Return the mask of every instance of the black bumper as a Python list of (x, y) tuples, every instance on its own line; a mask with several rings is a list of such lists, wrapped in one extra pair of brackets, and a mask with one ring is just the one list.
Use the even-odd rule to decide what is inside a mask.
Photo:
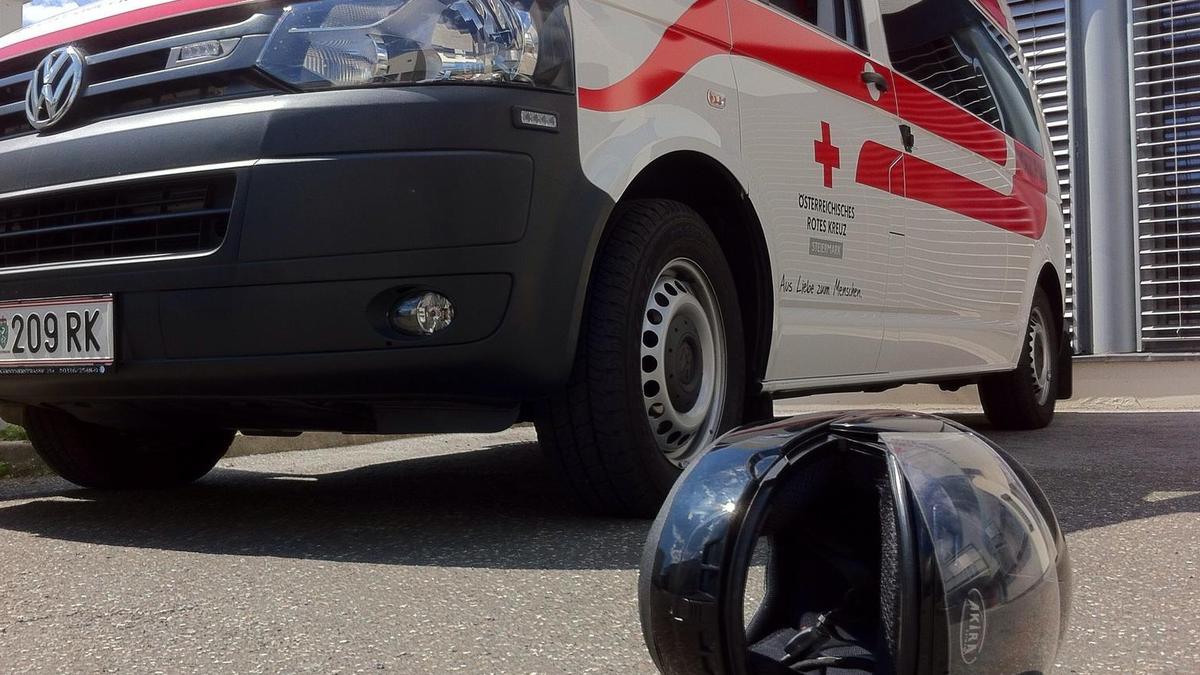
[[(113, 292), (117, 305), (117, 364), (104, 376), (0, 377), (0, 401), (22, 404), (137, 402), (141, 407), (168, 400), (445, 401), (516, 403), (546, 394), (566, 381), (571, 367), (591, 260), (613, 202), (581, 173), (573, 96), (485, 87), (445, 86), (284, 95), (187, 107), (110, 120), (49, 136), (29, 136), (0, 142), (0, 193), (164, 171), (233, 173), (238, 184), (225, 243), (212, 254), (196, 258), (0, 275), (0, 301)], [(453, 327), (429, 339), (404, 338), (386, 326), (385, 311), (403, 290), (414, 288), (439, 289), (454, 300), (458, 312)], [(558, 113), (559, 133), (517, 128), (512, 122), (514, 105)]]

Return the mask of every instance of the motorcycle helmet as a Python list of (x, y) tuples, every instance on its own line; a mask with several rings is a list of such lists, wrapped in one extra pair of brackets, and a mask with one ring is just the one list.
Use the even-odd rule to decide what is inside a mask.
[(961, 424), (934, 416), (889, 412), (811, 414), (729, 433), (691, 464), (669, 495), (649, 535), (641, 566), (639, 601), (644, 638), (657, 667), (666, 674), (747, 675), (805, 673), (1037, 673), (1049, 671), (1066, 628), (1070, 602), (1070, 561), (1063, 536), (1047, 499), (1026, 471), (1001, 449)]

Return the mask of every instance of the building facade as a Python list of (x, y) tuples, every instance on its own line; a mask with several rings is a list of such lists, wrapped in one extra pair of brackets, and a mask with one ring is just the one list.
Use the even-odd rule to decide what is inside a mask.
[[(1070, 313), (1074, 319), (1076, 347), (1081, 353), (1200, 352), (1200, 0), (1009, 0), (1018, 24), (1021, 40), (1053, 135), (1068, 231)], [(23, 0), (0, 0), (0, 35), (21, 26)]]
[(1077, 351), (1096, 354), (1200, 351), (1200, 0), (1010, 0), (1024, 49), (1052, 131), (1067, 219), (1072, 303)]
[(22, 20), (24, 0), (0, 0), (0, 35), (4, 35), (22, 26)]

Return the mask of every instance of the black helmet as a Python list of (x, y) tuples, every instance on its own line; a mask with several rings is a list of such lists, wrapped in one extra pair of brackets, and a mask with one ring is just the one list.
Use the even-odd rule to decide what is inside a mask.
[[(1003, 451), (969, 429), (946, 419), (907, 412), (814, 414), (730, 433), (690, 466), (674, 488), (651, 530), (642, 563), (639, 596), (644, 637), (658, 669), (668, 674), (851, 673), (1037, 673), (1049, 671), (1066, 628), (1070, 601), (1070, 565), (1064, 538), (1048, 502), (1027, 472)], [(752, 613), (746, 601), (759, 594), (762, 601)]]

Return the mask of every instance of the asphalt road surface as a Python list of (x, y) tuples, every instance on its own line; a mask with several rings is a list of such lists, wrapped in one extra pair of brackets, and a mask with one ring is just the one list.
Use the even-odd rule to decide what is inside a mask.
[[(492, 436), (442, 436), (339, 449), (227, 460), (207, 479), (182, 491), (112, 496), (76, 489), (56, 478), (0, 480), (0, 671), (239, 672), (310, 671), (652, 673), (642, 642), (636, 608), (636, 569), (648, 522), (581, 518), (545, 477), (531, 429)], [(991, 434), (1025, 463), (1046, 489), (1067, 532), (1075, 564), (1075, 609), (1068, 642), (1059, 657), (1060, 672), (1200, 672), (1200, 414), (1066, 414), (1045, 432)], [(977, 416), (964, 421), (990, 432)]]

